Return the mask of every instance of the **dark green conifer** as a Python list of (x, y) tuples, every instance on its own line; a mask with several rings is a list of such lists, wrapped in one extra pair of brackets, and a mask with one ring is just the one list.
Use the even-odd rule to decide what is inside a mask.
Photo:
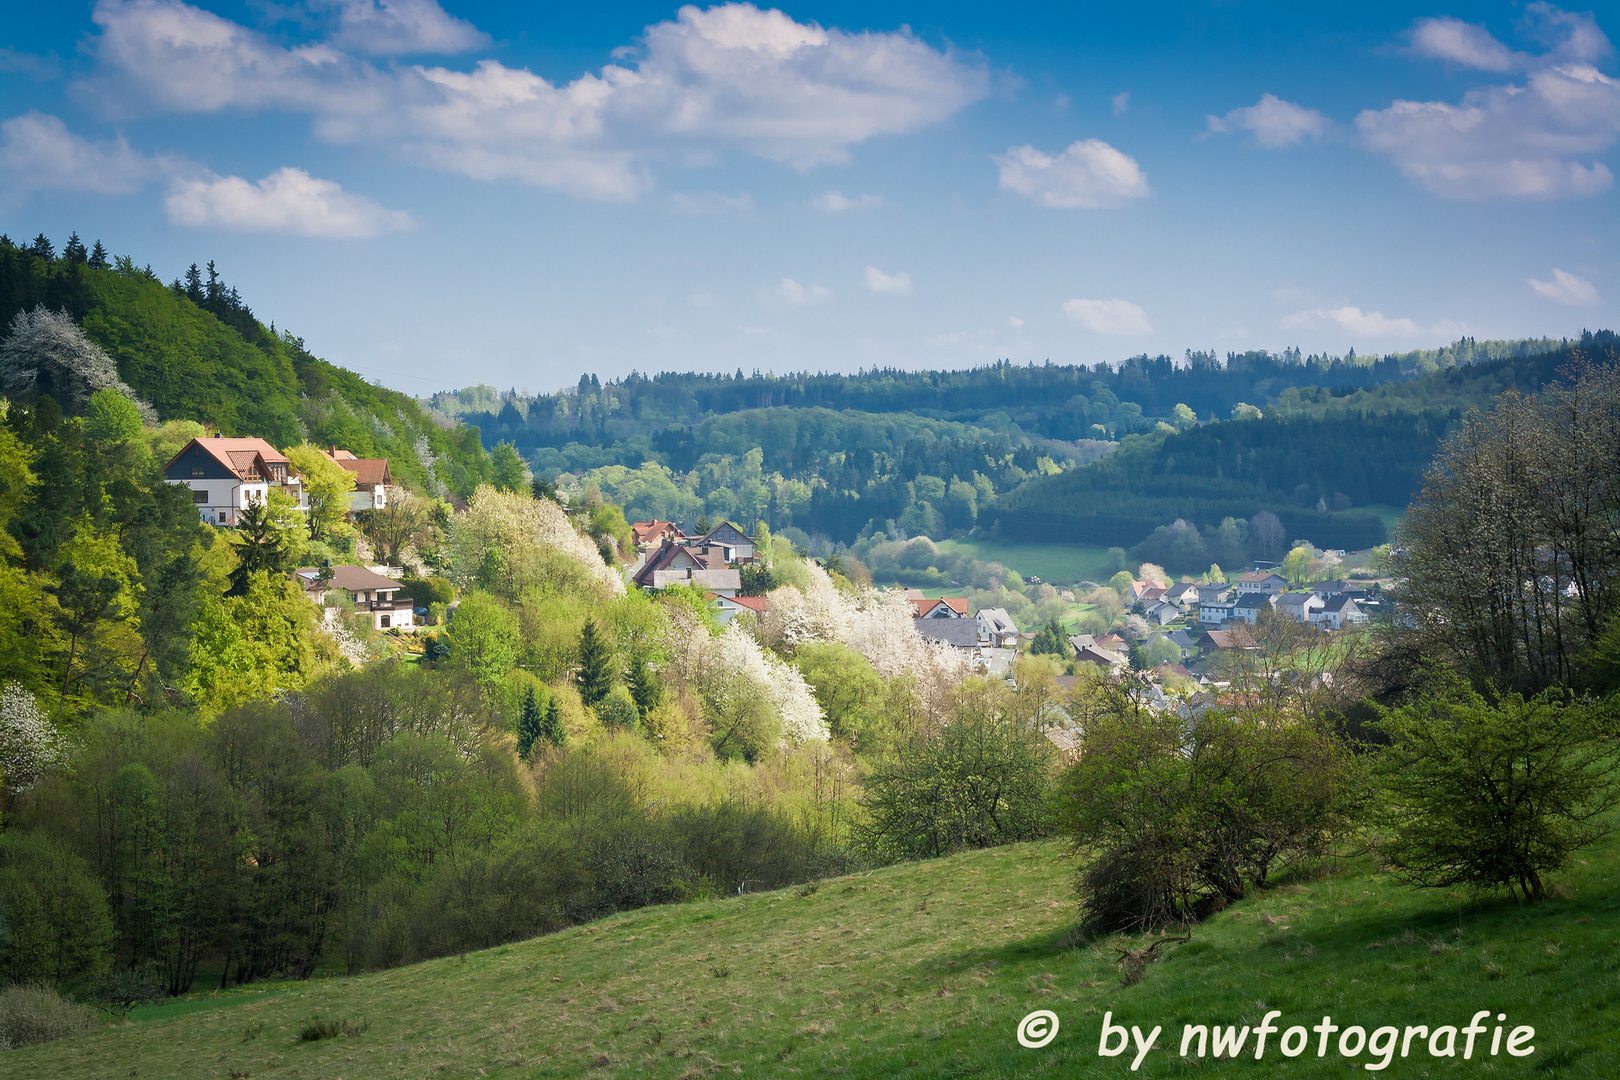
[(545, 736), (545, 716), (539, 705), (534, 687), (530, 685), (526, 690), (516, 729), (518, 755), (523, 760), (527, 761), (537, 740)]
[(593, 707), (607, 696), (613, 686), (614, 678), (613, 649), (611, 645), (598, 630), (593, 620), (587, 620), (581, 634), (579, 651), (580, 665), (576, 676), (582, 700), (587, 707)]

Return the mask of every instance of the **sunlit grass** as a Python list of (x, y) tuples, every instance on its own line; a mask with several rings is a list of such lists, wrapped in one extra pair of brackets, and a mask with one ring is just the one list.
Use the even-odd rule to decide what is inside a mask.
[[(1058, 843), (1022, 845), (897, 867), (780, 892), (632, 912), (544, 938), (387, 972), (169, 1005), (134, 1023), (45, 1046), (0, 1054), (0, 1077), (390, 1077), (561, 1076), (689, 1078), (712, 1075), (898, 1077), (1071, 1075), (1085, 1068), (1127, 1074), (1130, 1055), (1100, 1063), (1096, 1055), (1100, 1016), (1166, 1030), (1135, 1076), (1178, 1076), (1211, 1068), (1176, 1057), (1183, 1023), (1256, 1024), (1268, 1009), (1282, 1009), (1285, 1023), (1359, 1025), (1460, 1024), (1487, 1007), (1538, 1029), (1530, 1059), (1396, 1060), (1386, 1075), (1611, 1077), (1620, 1063), (1612, 1033), (1620, 1026), (1620, 863), (1612, 841), (1582, 853), (1544, 906), (1407, 888), (1359, 862), (1312, 880), (1283, 881), (1210, 920), (1131, 988), (1120, 985), (1115, 940), (1085, 941), (1074, 934), (1073, 860)], [(1363, 1076), (1358, 1063), (1315, 1055), (1228, 1066), (1254, 1076)], [(1013, 1041), (1018, 1019), (1040, 1007), (1058, 1012), (1064, 1026), (1050, 1047), (1028, 1051)], [(306, 1043), (297, 1038), (312, 1016), (347, 1018), (361, 1033)]]

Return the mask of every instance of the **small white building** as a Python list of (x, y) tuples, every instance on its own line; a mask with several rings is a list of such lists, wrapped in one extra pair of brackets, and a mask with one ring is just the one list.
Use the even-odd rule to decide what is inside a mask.
[(1002, 608), (980, 609), (976, 617), (978, 636), (987, 641), (993, 648), (1016, 647), (1021, 633), (1006, 610)]
[(334, 590), (346, 592), (354, 603), (357, 613), (369, 615), (374, 628), (380, 631), (389, 629), (416, 630), (414, 603), (412, 598), (397, 595), (403, 588), (402, 583), (360, 566), (345, 565), (330, 568), (331, 576), (324, 584), (321, 579), (322, 568), (303, 568), (294, 572), (308, 595), (318, 605), (324, 604), (328, 593)]

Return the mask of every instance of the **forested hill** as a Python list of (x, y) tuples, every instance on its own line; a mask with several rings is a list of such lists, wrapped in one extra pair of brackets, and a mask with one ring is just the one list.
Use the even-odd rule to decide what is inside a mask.
[(343, 446), (361, 457), (387, 457), (395, 477), (419, 490), (467, 494), (491, 471), (476, 429), (435, 424), (409, 395), (377, 386), (308, 352), (301, 338), (269, 329), (209, 265), (206, 276), (193, 265), (185, 280), (168, 285), (127, 257), (110, 258), (98, 242), (88, 251), (75, 234), (58, 254), (43, 235), (26, 247), (0, 236), (0, 337), (17, 314), (40, 305), (69, 313), (116, 361), (121, 377), (166, 420), (192, 420), (231, 436), (261, 436), (280, 448), (306, 441)]
[(1496, 395), (1509, 388), (1534, 394), (1580, 359), (1608, 365), (1620, 362), (1620, 343), (1610, 331), (1584, 335), (1581, 342), (1531, 357), (1513, 357), (1439, 371), (1407, 382), (1364, 389), (1303, 388), (1286, 391), (1263, 418), (1206, 424), (1175, 434), (1123, 440), (1120, 451), (1103, 460), (1053, 476), (1035, 477), (1003, 496), (993, 511), (980, 512), (980, 522), (1007, 539), (1131, 545), (1178, 518), (1209, 531), (1226, 517), (1246, 518), (1263, 509), (1277, 514), (1289, 535), (1327, 547), (1359, 548), (1382, 542), (1385, 530), (1377, 515), (1357, 508), (1372, 504), (1404, 505), (1415, 493), (1441, 439), (1469, 409), (1488, 409)]
[(1551, 339), (1478, 342), (1465, 338), (1445, 348), (1384, 356), (1302, 356), (1299, 351), (1227, 353), (1188, 351), (1180, 364), (1168, 356), (1130, 358), (1121, 364), (1016, 366), (1007, 361), (964, 371), (905, 371), (883, 368), (857, 374), (682, 374), (636, 375), (603, 384), (589, 374), (566, 392), (531, 396), (478, 386), (432, 396), (428, 403), (434, 410), (479, 426), (488, 440), (507, 440), (523, 450), (567, 445), (600, 446), (639, 435), (653, 437), (669, 428), (690, 429), (711, 416), (775, 407), (817, 407), (873, 413), (914, 413), (937, 419), (1016, 426), (1029, 435), (1064, 440), (1099, 438), (1152, 427), (1182, 404), (1202, 420), (1226, 418), (1239, 403), (1263, 405), (1290, 387), (1320, 387), (1340, 393), (1412, 379), (1431, 372), (1503, 358), (1531, 356), (1569, 344)]

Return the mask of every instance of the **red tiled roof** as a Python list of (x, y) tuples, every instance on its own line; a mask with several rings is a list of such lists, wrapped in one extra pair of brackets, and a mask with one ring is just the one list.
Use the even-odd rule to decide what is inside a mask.
[(749, 609), (757, 613), (762, 614), (769, 610), (770, 604), (767, 597), (742, 596), (725, 597), (729, 601)]
[(673, 522), (653, 520), (632, 523), (631, 526), (634, 542), (639, 545), (664, 536), (678, 537), (682, 535), (681, 531)]
[[(229, 438), (217, 436), (198, 438), (191, 440), (232, 473), (244, 480), (257, 461), (286, 464), (289, 460), (265, 440), (258, 438)], [(172, 465), (191, 444), (190, 442), (167, 463), (166, 468)]]

